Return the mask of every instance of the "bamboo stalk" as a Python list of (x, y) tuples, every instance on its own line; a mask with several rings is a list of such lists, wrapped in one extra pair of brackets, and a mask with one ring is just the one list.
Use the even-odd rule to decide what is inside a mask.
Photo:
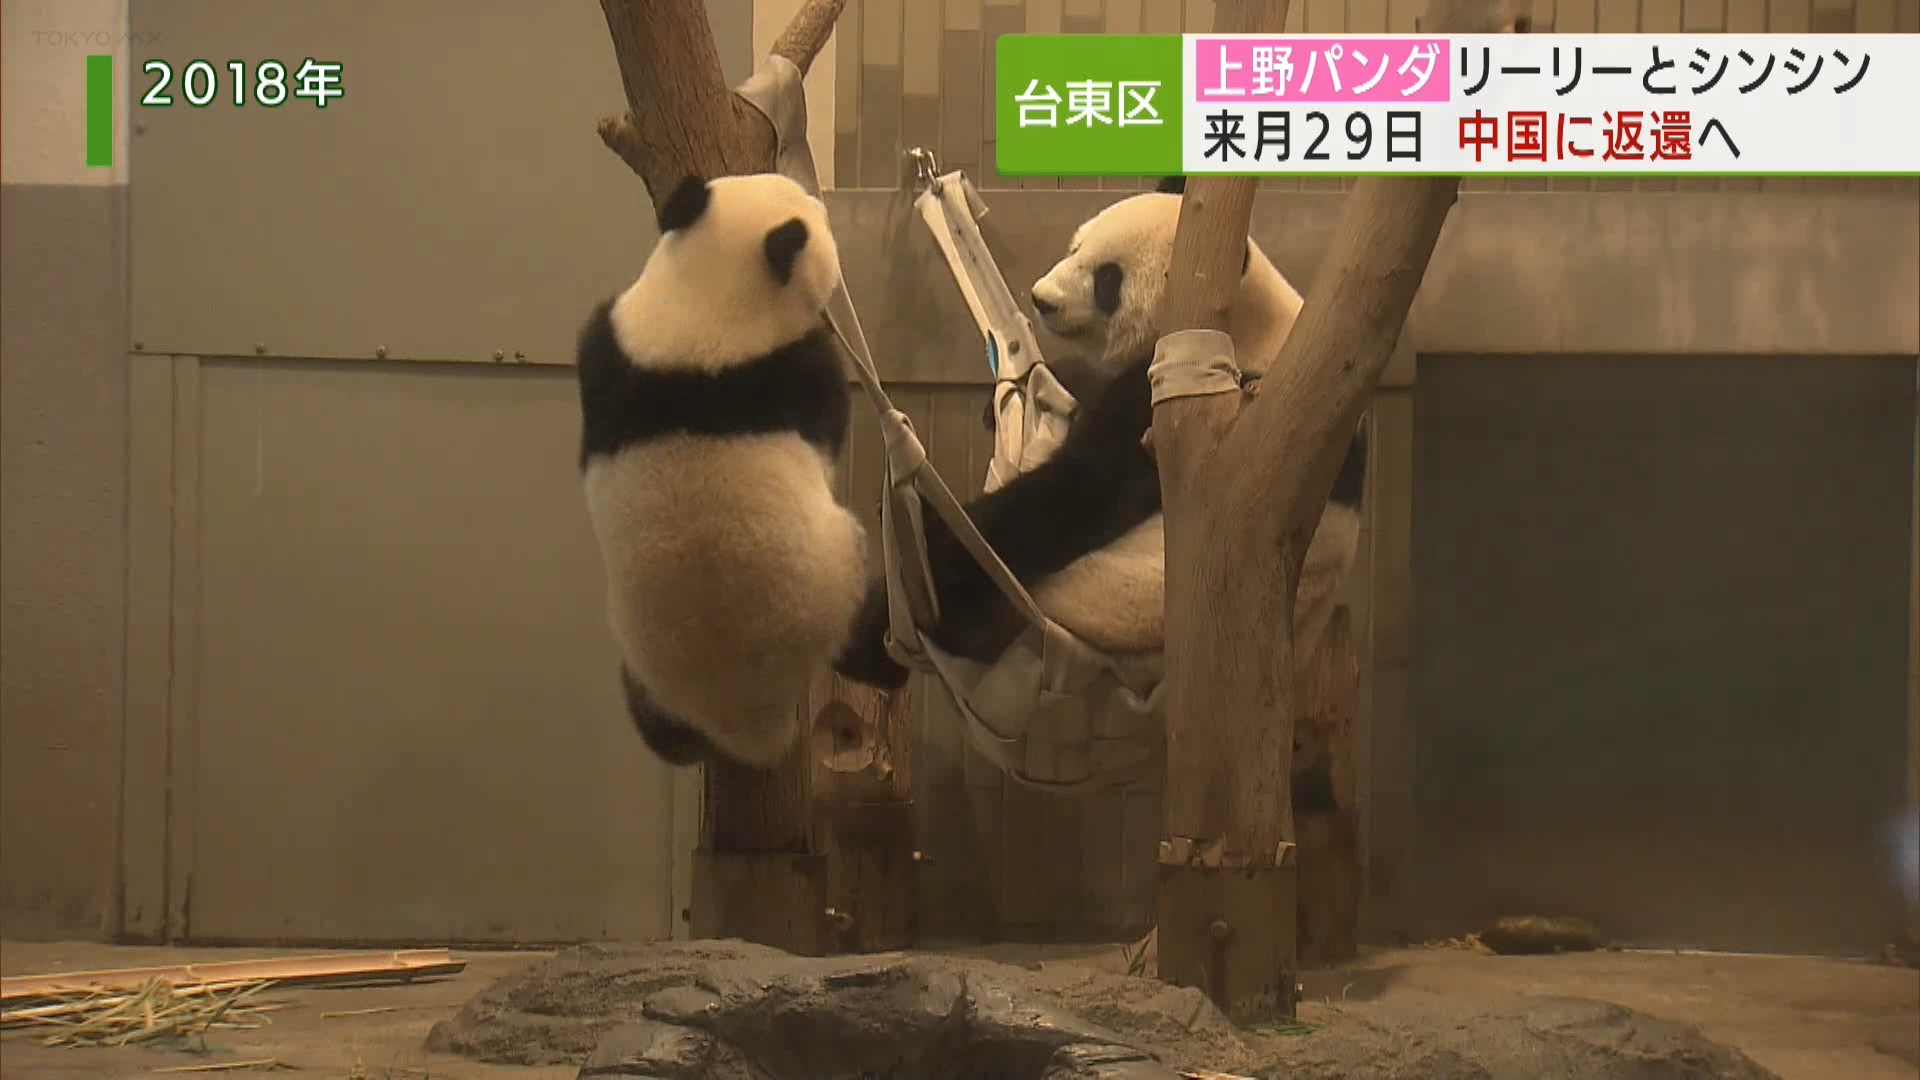
[(12, 1008), (0, 1013), (0, 1029), (53, 1029), (40, 1040), (50, 1046), (123, 1046), (166, 1039), (198, 1037), (215, 1028), (257, 1028), (269, 1022), (265, 1014), (280, 1006), (276, 1003), (251, 1000), (275, 983), (267, 979), (177, 988), (156, 976), (132, 992), (99, 989), (73, 992), (71, 1000)]

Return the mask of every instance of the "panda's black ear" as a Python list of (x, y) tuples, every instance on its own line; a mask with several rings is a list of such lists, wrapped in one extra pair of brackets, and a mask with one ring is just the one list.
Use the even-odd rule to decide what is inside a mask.
[(1155, 191), (1159, 193), (1184, 194), (1186, 180), (1186, 176), (1170, 176), (1160, 180), (1156, 186)]
[(710, 190), (706, 180), (697, 176), (688, 176), (680, 182), (669, 198), (659, 209), (657, 217), (658, 228), (663, 235), (692, 225), (702, 216), (710, 200)]
[(765, 255), (774, 279), (782, 286), (787, 285), (791, 279), (793, 268), (801, 251), (805, 248), (809, 238), (808, 229), (804, 221), (796, 217), (769, 231), (764, 240)]

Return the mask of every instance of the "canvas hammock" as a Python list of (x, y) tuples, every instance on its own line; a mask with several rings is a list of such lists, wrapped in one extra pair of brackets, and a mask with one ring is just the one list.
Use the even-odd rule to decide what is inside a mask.
[[(1090, 645), (1047, 616), (986, 542), (928, 458), (909, 418), (892, 403), (880, 380), (843, 279), (828, 303), (828, 317), (880, 419), (886, 458), (880, 540), (889, 596), (889, 650), (902, 664), (934, 674), (957, 706), (971, 745), (1018, 782), (1055, 791), (1088, 791), (1130, 785), (1158, 774), (1164, 758), (1163, 661), (1161, 653), (1111, 654)], [(1045, 458), (1063, 438), (1077, 403), (1047, 368), (1030, 324), (1011, 295), (977, 225), (987, 208), (962, 172), (939, 174), (930, 154), (912, 153), (921, 188), (914, 205), (936, 242), (981, 333), (994, 377), (995, 443), (984, 486), (990, 492)], [(982, 663), (944, 653), (924, 632), (939, 621), (921, 520), (922, 497), (1025, 620), (1025, 629), (995, 661)], [(776, 135), (775, 167), (815, 195), (821, 193), (808, 144), (802, 75), (790, 60), (773, 54), (736, 91), (770, 120)], [(1240, 389), (1229, 338), (1216, 331), (1191, 331), (1162, 338), (1153, 371), (1154, 400)]]

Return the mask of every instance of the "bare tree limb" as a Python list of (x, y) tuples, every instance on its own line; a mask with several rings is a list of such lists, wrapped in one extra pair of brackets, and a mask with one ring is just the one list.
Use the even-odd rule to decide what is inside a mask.
[(604, 144), (621, 158), (637, 176), (645, 177), (647, 156), (638, 132), (634, 127), (629, 116), (624, 114), (605, 116), (597, 124), (597, 130)]
[[(656, 205), (665, 200), (680, 179), (689, 174), (716, 176), (764, 171), (772, 166), (776, 138), (769, 121), (726, 86), (704, 5), (695, 0), (602, 0), (627, 100), (627, 113), (603, 118), (596, 127), (603, 142), (642, 179)], [(846, 0), (807, 0), (777, 40), (773, 52), (794, 62), (804, 76), (831, 34)]]
[(1262, 382), (1262, 392), (1248, 401), (1219, 452), (1247, 465), (1226, 478), (1230, 500), (1258, 492), (1258, 502), (1276, 509), (1264, 514), (1263, 533), (1287, 533), (1287, 545), (1303, 555), (1344, 454), (1345, 440), (1365, 410), (1367, 399), (1391, 357), (1458, 190), (1458, 177), (1363, 177), (1355, 182), (1312, 290), (1320, 303), (1305, 307), (1289, 339)]
[(786, 58), (795, 64), (802, 76), (808, 74), (812, 63), (827, 42), (844, 8), (846, 0), (810, 0), (795, 15), (773, 46), (772, 53)]

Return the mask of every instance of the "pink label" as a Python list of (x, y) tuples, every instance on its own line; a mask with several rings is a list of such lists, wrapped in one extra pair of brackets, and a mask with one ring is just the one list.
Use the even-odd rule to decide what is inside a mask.
[(1246, 37), (1199, 37), (1196, 42), (1196, 102), (1204, 104), (1293, 102), (1310, 103), (1365, 102), (1445, 102), (1450, 100), (1446, 39), (1359, 37)]

